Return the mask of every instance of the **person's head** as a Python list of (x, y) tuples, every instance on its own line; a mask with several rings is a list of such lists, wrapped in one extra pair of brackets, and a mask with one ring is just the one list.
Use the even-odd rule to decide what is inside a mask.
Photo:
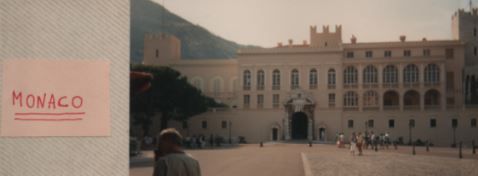
[(158, 146), (161, 152), (165, 154), (171, 153), (180, 150), (182, 141), (182, 137), (178, 131), (176, 129), (172, 128), (168, 128), (161, 131), (158, 138), (159, 140), (159, 146)]

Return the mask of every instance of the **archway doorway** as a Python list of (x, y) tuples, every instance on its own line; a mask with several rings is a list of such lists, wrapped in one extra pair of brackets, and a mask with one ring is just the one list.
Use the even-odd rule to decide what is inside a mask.
[(325, 141), (326, 139), (325, 128), (319, 128), (319, 140), (321, 141)]
[(278, 128), (272, 128), (272, 139), (273, 141), (277, 141), (278, 139)]
[(308, 119), (307, 115), (303, 112), (297, 112), (292, 115), (291, 129), (292, 131), (292, 139), (300, 140), (301, 139), (307, 139), (308, 131)]

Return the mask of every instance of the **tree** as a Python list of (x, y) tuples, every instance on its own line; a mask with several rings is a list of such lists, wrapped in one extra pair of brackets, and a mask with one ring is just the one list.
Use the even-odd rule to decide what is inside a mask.
[(186, 120), (195, 115), (205, 112), (210, 107), (224, 106), (222, 104), (218, 104), (213, 99), (203, 95), (200, 90), (189, 84), (186, 77), (182, 76), (179, 72), (168, 67), (135, 65), (131, 67), (131, 71), (136, 71), (150, 73), (152, 76), (151, 85), (150, 89), (138, 95), (133, 94), (131, 98), (130, 105), (131, 109), (132, 123), (141, 124), (144, 131), (147, 133), (152, 121), (152, 117), (156, 117), (157, 112), (161, 114), (161, 129), (167, 128), (169, 120)]

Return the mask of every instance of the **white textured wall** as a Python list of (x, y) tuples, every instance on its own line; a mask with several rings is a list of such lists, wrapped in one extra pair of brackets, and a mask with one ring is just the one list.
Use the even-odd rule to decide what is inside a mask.
[(104, 175), (113, 176), (128, 175), (128, 147), (129, 65), (129, 0), (41, 0), (0, 0), (0, 61), (7, 59), (60, 59), (111, 60), (110, 88), (111, 102), (111, 116), (112, 133), (111, 137), (32, 137), (12, 138), (0, 137), (0, 176), (19, 175), (23, 176), (34, 175)]

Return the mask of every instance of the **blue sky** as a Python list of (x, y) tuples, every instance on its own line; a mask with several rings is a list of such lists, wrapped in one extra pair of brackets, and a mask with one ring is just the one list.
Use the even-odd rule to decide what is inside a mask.
[[(159, 3), (164, 4), (168, 9), (193, 23), (201, 26), (222, 37), (243, 44), (250, 44), (268, 47), (274, 46), (279, 42), (285, 43), (288, 39), (292, 39), (298, 43), (309, 38), (309, 25), (315, 25), (319, 26), (341, 24), (343, 29), (343, 40), (348, 42), (353, 33), (357, 37), (359, 42), (382, 41), (393, 41), (398, 40), (399, 35), (407, 35), (407, 40), (419, 40), (426, 36), (429, 40), (438, 39), (451, 39), (451, 16), (459, 8), (468, 8), (469, 0), (293, 0), (170, 0), (153, 0)], [(478, 7), (478, 0), (473, 0), (474, 6)]]

